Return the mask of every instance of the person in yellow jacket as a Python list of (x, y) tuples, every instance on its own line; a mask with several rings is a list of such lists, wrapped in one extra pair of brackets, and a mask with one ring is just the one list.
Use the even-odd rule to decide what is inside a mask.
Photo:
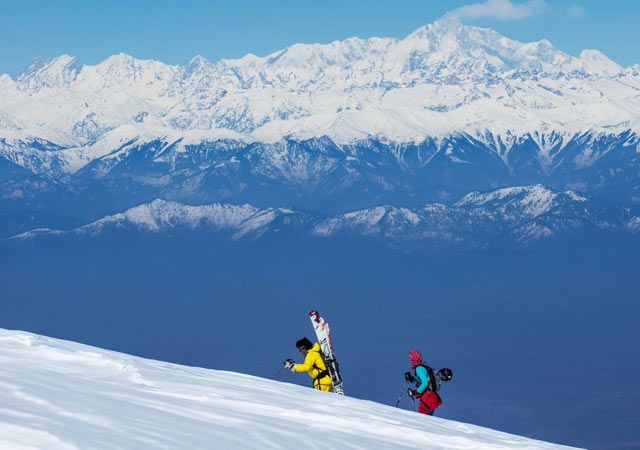
[(305, 358), (303, 363), (297, 364), (291, 359), (286, 360), (284, 364), (286, 368), (294, 372), (307, 372), (313, 381), (313, 388), (324, 391), (331, 392), (333, 387), (332, 382), (321, 354), (320, 346), (317, 342), (313, 344), (308, 338), (305, 337), (296, 342), (296, 346)]

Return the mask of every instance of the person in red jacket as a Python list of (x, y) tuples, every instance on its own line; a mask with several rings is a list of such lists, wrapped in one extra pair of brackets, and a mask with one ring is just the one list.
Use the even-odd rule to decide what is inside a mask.
[(405, 372), (405, 379), (410, 382), (416, 383), (415, 389), (409, 389), (408, 394), (413, 397), (419, 399), (418, 412), (424, 414), (433, 415), (435, 411), (443, 402), (437, 392), (437, 385), (433, 371), (423, 362), (422, 355), (416, 350), (409, 351), (409, 358), (413, 373), (409, 372)]

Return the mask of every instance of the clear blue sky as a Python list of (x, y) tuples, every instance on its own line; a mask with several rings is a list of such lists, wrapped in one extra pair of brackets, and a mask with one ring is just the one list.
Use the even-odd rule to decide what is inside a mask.
[[(240, 1), (112, 0), (92, 1), (0, 0), (0, 73), (17, 74), (36, 57), (51, 57), (66, 53), (78, 57), (82, 63), (95, 64), (112, 54), (124, 52), (143, 59), (154, 59), (173, 64), (186, 64), (194, 55), (201, 54), (213, 62), (221, 58), (236, 58), (250, 52), (261, 56), (295, 43), (324, 43), (349, 37), (404, 37), (415, 29), (433, 21), (445, 13), (466, 5), (477, 4), (484, 13), (470, 15), (464, 23), (493, 28), (505, 36), (522, 41), (531, 41), (547, 38), (563, 51), (576, 55), (584, 48), (597, 48), (623, 66), (640, 63), (640, 0), (467, 0), (388, 0), (305, 0)], [(507, 17), (495, 18), (491, 10), (522, 6), (527, 11), (522, 18)]]

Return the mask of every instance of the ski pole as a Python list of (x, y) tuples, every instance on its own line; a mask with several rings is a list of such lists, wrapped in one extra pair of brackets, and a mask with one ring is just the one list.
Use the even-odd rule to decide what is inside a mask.
[(279, 380), (284, 372), (285, 368), (286, 367), (281, 367), (271, 378), (275, 380)]
[(405, 393), (406, 391), (406, 379), (403, 384), (403, 386), (398, 397), (396, 402), (395, 407), (399, 407), (399, 406), (401, 399)]

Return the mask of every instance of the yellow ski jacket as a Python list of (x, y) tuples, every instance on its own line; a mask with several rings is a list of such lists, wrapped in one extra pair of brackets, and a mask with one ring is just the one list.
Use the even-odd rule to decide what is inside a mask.
[(324, 391), (332, 391), (332, 383), (327, 371), (325, 364), (320, 353), (320, 347), (318, 343), (315, 343), (311, 350), (308, 351), (305, 357), (304, 363), (294, 365), (292, 369), (296, 372), (307, 372), (309, 376), (313, 379), (313, 385), (314, 389), (318, 389)]

